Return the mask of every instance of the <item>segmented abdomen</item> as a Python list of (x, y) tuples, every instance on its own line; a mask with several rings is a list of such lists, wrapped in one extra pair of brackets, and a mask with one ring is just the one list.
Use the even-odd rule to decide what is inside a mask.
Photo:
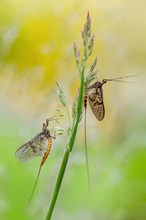
[(48, 145), (43, 157), (41, 164), (41, 166), (44, 164), (50, 152), (52, 145), (52, 138), (50, 138), (52, 137), (48, 138)]

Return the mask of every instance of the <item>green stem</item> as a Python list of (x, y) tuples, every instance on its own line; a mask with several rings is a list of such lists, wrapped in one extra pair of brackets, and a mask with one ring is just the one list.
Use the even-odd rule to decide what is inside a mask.
[(68, 147), (65, 152), (61, 166), (56, 183), (52, 199), (49, 210), (48, 211), (46, 218), (46, 220), (50, 220), (52, 216), (55, 206), (60, 189), (64, 175), (66, 168), (68, 162), (69, 156), (72, 150), (74, 145), (77, 132), (79, 123), (80, 122), (80, 118), (82, 113), (83, 104), (83, 100), (84, 84), (84, 67), (82, 70), (81, 78), (80, 89), (78, 102), (77, 109), (77, 114), (76, 119), (72, 132), (69, 142)]
[(61, 166), (59, 174), (57, 180), (53, 195), (50, 207), (46, 217), (46, 220), (50, 220), (53, 213), (53, 212), (57, 199), (60, 189), (60, 188), (63, 178), (66, 168), (67, 163), (68, 161), (69, 155), (70, 153), (68, 149), (67, 149), (64, 155), (64, 156)]

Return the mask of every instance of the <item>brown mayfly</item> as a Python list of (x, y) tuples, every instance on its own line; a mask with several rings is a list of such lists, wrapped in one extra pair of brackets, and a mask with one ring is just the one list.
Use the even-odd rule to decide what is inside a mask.
[(88, 87), (85, 93), (84, 100), (84, 106), (85, 112), (86, 114), (87, 104), (87, 98), (92, 111), (97, 119), (97, 120), (102, 121), (104, 119), (105, 113), (104, 103), (103, 96), (103, 91), (102, 86), (109, 81), (123, 82), (130, 83), (130, 82), (122, 80), (120, 79), (127, 78), (128, 78), (136, 76), (137, 75), (128, 75), (130, 76), (116, 77), (118, 78), (108, 79), (103, 79), (101, 82), (97, 80), (98, 81)]
[(128, 78), (136, 76), (137, 75), (130, 75), (128, 76), (118, 77), (110, 79), (103, 79), (102, 81), (98, 81), (98, 80), (93, 84), (89, 86), (85, 92), (84, 99), (85, 118), (85, 147), (86, 161), (87, 167), (88, 179), (88, 183), (90, 186), (89, 181), (89, 172), (88, 161), (87, 148), (86, 131), (86, 117), (87, 103), (87, 99), (88, 101), (90, 106), (93, 113), (99, 122), (103, 120), (105, 115), (105, 111), (103, 95), (103, 91), (102, 86), (109, 81), (123, 82), (130, 83), (130, 82), (122, 80), (124, 78)]
[(54, 120), (58, 122), (54, 115), (53, 117), (46, 119), (46, 123), (43, 123), (42, 131), (36, 135), (36, 136), (26, 143), (19, 148), (17, 150), (15, 153), (16, 158), (17, 158), (21, 161), (26, 161), (38, 156), (43, 156), (39, 169), (35, 183), (30, 197), (29, 202), (29, 204), (31, 200), (35, 189), (37, 184), (38, 179), (40, 174), (41, 169), (47, 158), (50, 152), (52, 145), (52, 138), (56, 139), (56, 132), (55, 128), (50, 130), (46, 128), (49, 126), (49, 122)]

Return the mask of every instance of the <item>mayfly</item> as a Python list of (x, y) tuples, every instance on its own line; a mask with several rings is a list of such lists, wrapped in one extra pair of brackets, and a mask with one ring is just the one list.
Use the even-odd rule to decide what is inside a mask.
[(90, 188), (89, 179), (89, 169), (88, 162), (87, 147), (86, 130), (86, 117), (87, 103), (87, 99), (88, 101), (90, 106), (93, 113), (97, 119), (97, 120), (102, 121), (104, 119), (105, 113), (104, 101), (103, 97), (103, 93), (102, 86), (109, 81), (124, 82), (128, 82), (121, 79), (126, 78), (137, 76), (135, 75), (128, 75), (130, 76), (119, 77), (111, 79), (104, 79), (101, 81), (97, 81), (93, 84), (89, 86), (85, 92), (84, 99), (85, 118), (85, 125), (84, 129), (85, 135), (85, 145), (86, 163), (87, 166), (88, 182)]
[(31, 200), (35, 189), (37, 184), (38, 179), (40, 174), (41, 169), (47, 158), (50, 152), (52, 145), (52, 138), (56, 139), (56, 130), (54, 129), (50, 129), (52, 130), (47, 129), (48, 126), (50, 121), (54, 120), (57, 121), (57, 120), (54, 115), (53, 117), (46, 119), (46, 123), (43, 123), (42, 132), (41, 132), (38, 134), (32, 139), (23, 145), (19, 148), (17, 150), (15, 154), (16, 158), (17, 158), (21, 161), (26, 161), (38, 156), (43, 156), (42, 161), (41, 161), (38, 173), (33, 189), (30, 197), (29, 202), (29, 204)]
[(105, 113), (104, 102), (103, 97), (103, 93), (102, 86), (109, 81), (124, 82), (130, 82), (122, 80), (120, 79), (127, 78), (128, 78), (136, 76), (137, 75), (128, 75), (130, 76), (119, 77), (111, 79), (103, 79), (100, 83), (100, 81), (95, 82), (95, 83), (88, 87), (85, 93), (84, 100), (84, 106), (85, 112), (86, 114), (87, 104), (87, 98), (92, 111), (97, 119), (97, 120), (102, 121), (104, 119)]

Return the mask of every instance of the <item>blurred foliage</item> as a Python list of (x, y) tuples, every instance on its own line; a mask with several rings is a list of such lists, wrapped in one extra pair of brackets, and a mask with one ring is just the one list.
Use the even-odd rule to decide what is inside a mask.
[[(95, 46), (92, 57), (98, 57), (99, 78), (109, 78), (137, 73), (138, 77), (134, 78), (135, 83), (131, 84), (119, 83), (109, 83), (104, 86), (104, 97), (106, 112), (106, 116), (103, 122), (97, 122), (89, 109), (87, 115), (89, 156), (92, 190), (92, 195), (89, 197), (86, 176), (84, 149), (83, 122), (80, 126), (82, 131), (78, 134), (78, 139), (68, 167), (53, 219), (66, 220), (80, 219), (121, 220), (133, 220), (146, 219), (146, 114), (145, 91), (146, 49), (145, 39), (146, 31), (145, 22), (146, 18), (145, 11), (146, 4), (144, 0), (137, 1), (125, 0), (96, 0), (87, 0), (83, 2), (78, 0), (65, 1), (29, 0), (1, 0), (0, 11), (0, 115), (0, 219), (5, 220), (19, 219), (23, 220), (36, 219), (40, 220), (44, 219), (53, 190), (64, 149), (64, 137), (59, 137), (53, 143), (54, 147), (42, 171), (32, 204), (27, 211), (26, 207), (36, 176), (40, 161), (40, 157), (23, 165), (15, 159), (14, 154), (16, 149), (40, 131), (42, 124), (47, 117), (54, 115), (54, 109), (60, 106), (55, 86), (54, 78), (58, 79), (64, 87), (68, 98), (70, 109), (72, 105), (72, 98), (76, 93), (78, 86), (78, 79), (72, 47), (74, 41), (81, 43), (79, 34), (89, 9), (91, 17), (93, 33), (95, 33)], [(66, 120), (60, 122), (65, 125)]]

